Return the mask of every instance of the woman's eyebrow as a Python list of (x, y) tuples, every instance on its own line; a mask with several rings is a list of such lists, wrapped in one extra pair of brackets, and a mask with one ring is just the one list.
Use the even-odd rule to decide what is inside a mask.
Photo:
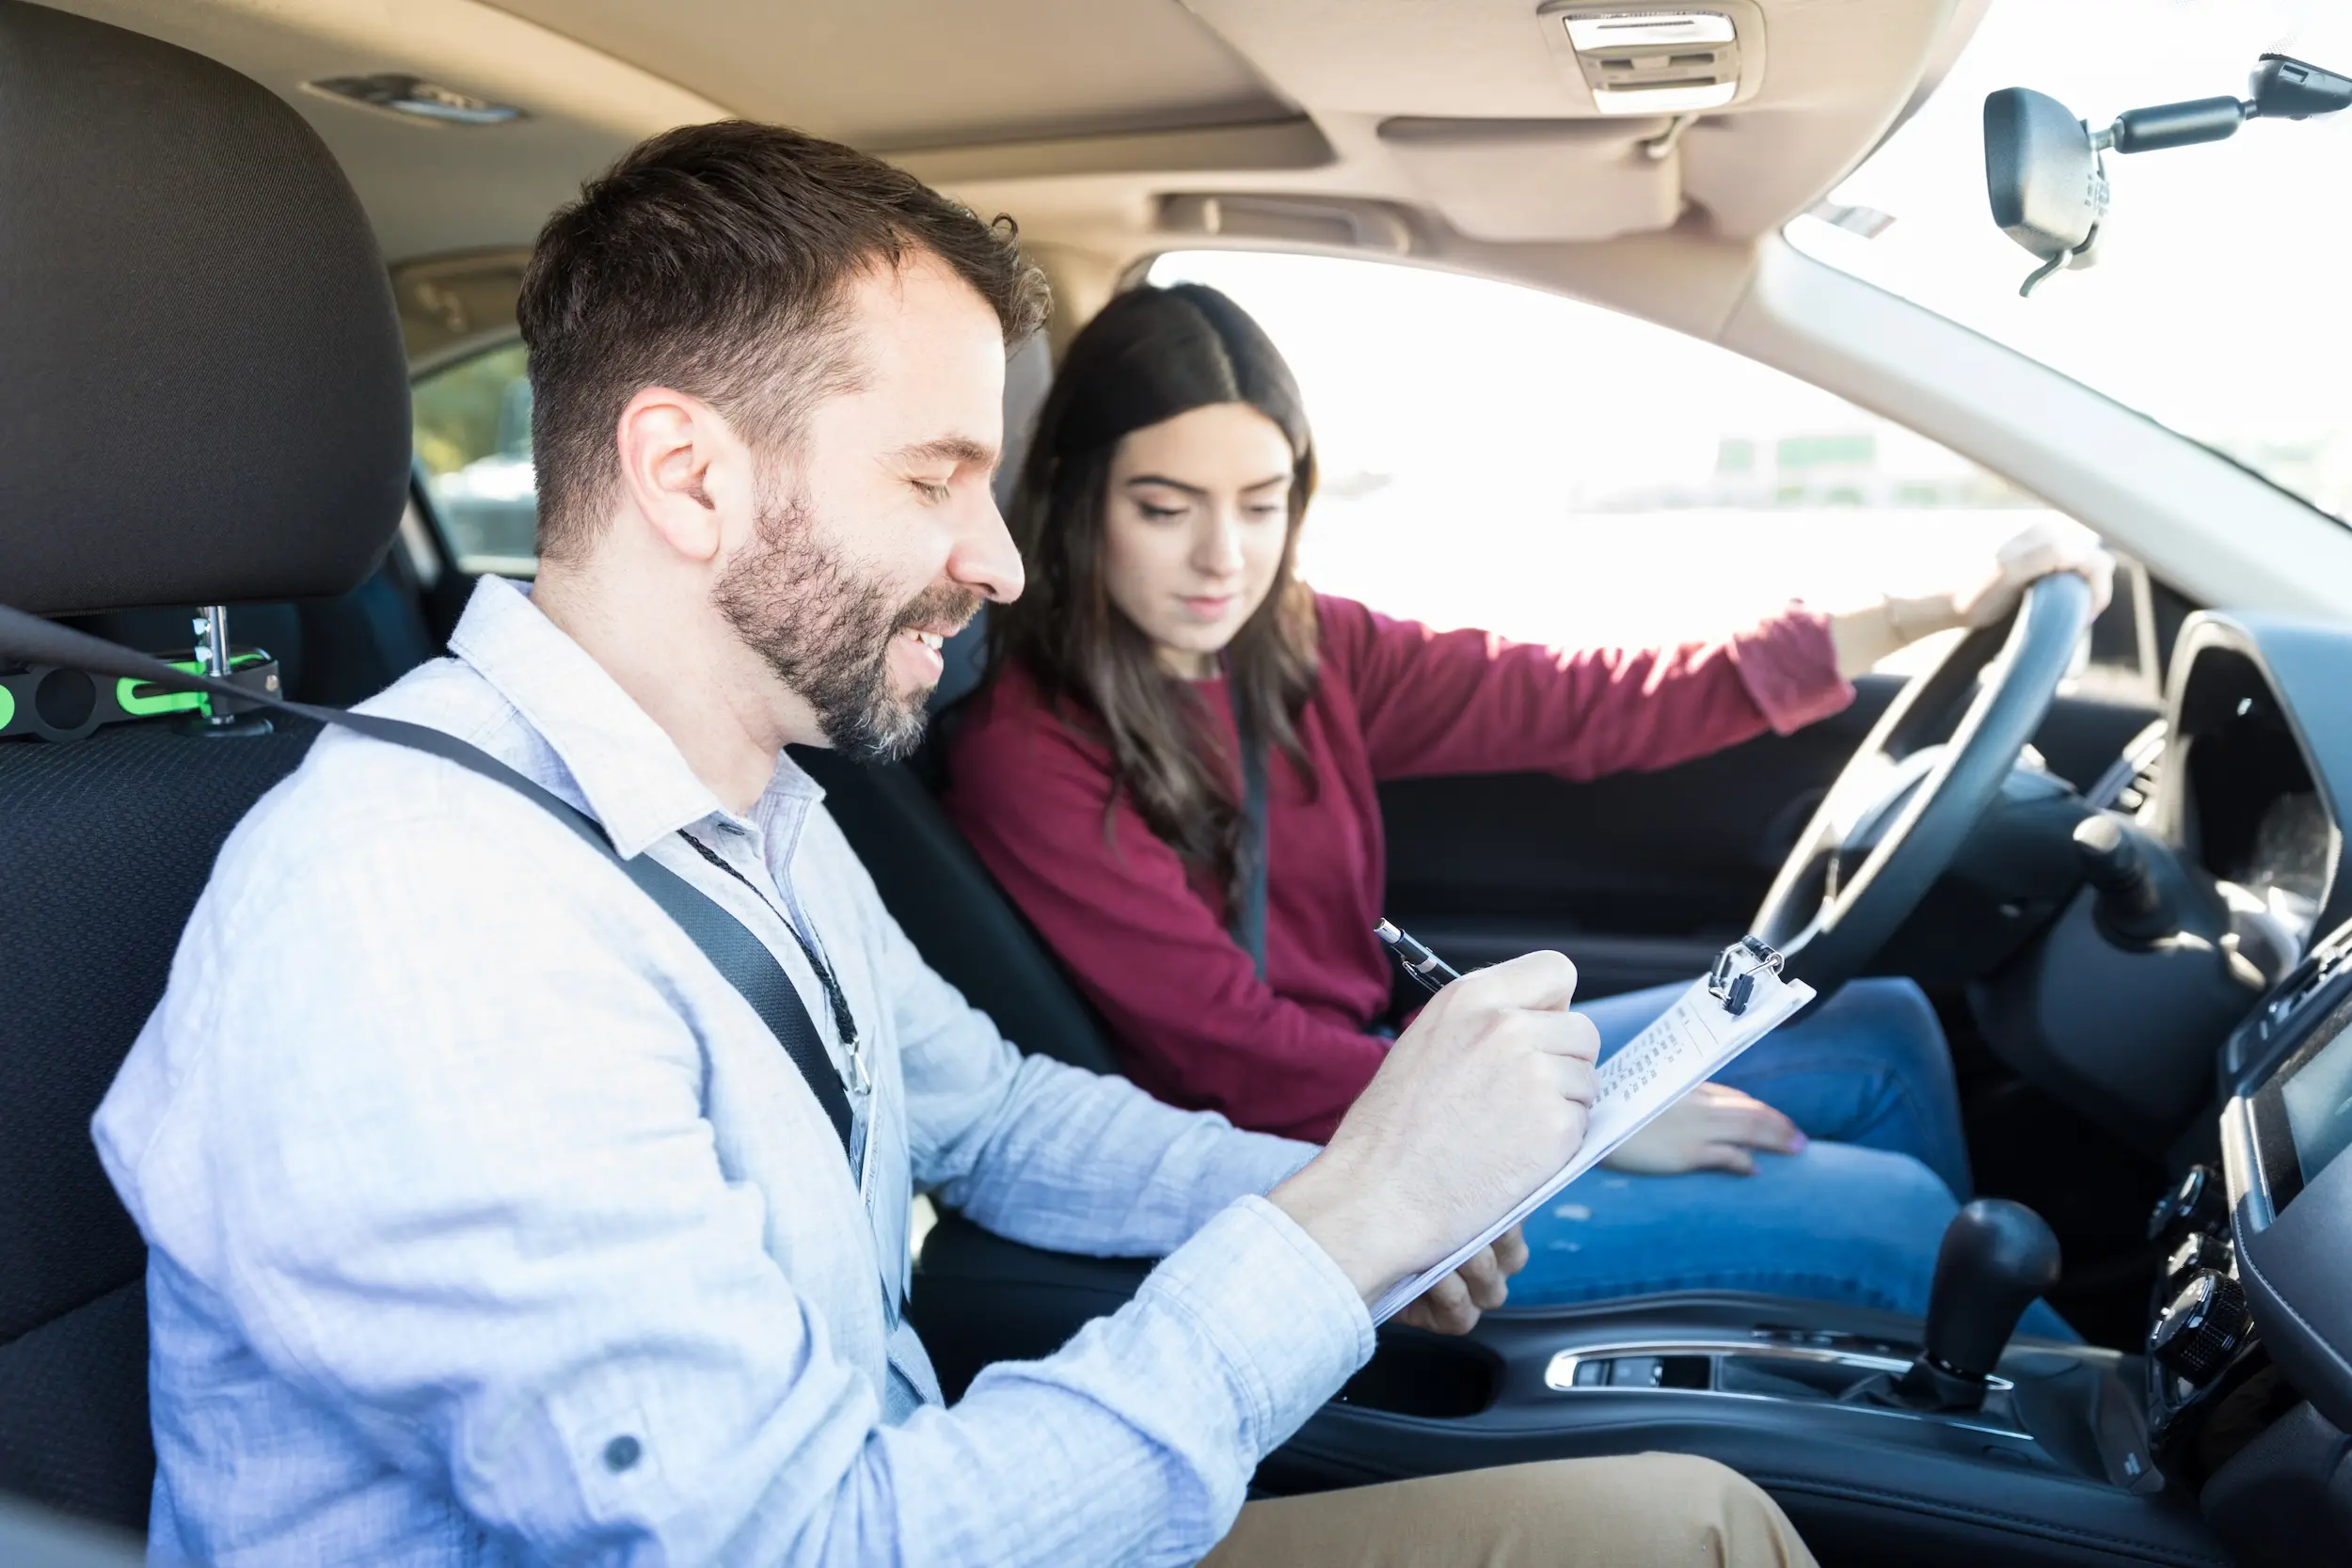
[[(1129, 477), (1123, 483), (1128, 486), (1152, 485), (1172, 489), (1198, 498), (1206, 498), (1209, 493), (1208, 489), (1155, 474), (1141, 474)], [(1288, 483), (1292, 477), (1289, 473), (1281, 473), (1241, 486), (1243, 494)]]
[(1129, 477), (1124, 483), (1125, 486), (1152, 485), (1172, 489), (1193, 497), (1205, 499), (1209, 493), (1205, 488), (1171, 479), (1162, 475), (1146, 473)]

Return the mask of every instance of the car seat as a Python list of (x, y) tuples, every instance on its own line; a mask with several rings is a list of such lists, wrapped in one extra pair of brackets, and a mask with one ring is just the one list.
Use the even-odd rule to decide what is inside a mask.
[[(15, 0), (0, 3), (0, 603), (56, 616), (343, 595), (371, 578), (399, 523), (411, 463), (405, 366), (388, 277), (360, 205), (322, 142), (287, 103), (214, 61), (138, 35)], [(311, 734), (298, 724), (217, 736), (162, 718), (107, 727), (71, 744), (0, 739), (0, 942), (8, 980), (0, 992), (0, 1490), (135, 1529), (145, 1527), (151, 1487), (142, 1245), (99, 1165), (87, 1123), (162, 989), (180, 933), (228, 832), (302, 756)], [(36, 672), (66, 705), (91, 699), (85, 675)]]

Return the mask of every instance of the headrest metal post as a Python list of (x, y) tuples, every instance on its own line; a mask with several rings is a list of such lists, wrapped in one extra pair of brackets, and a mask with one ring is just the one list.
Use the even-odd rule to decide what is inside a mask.
[[(227, 608), (222, 605), (209, 605), (193, 623), (196, 658), (208, 677), (224, 683), (231, 680), (233, 661), (229, 639)], [(202, 715), (190, 715), (185, 726), (194, 733), (215, 736), (270, 734), (271, 726), (265, 716), (246, 710), (226, 698), (208, 695)]]
[(230, 671), (226, 606), (205, 606), (203, 616), (195, 623), (199, 652), (205, 664), (205, 673), (215, 679), (228, 680)]

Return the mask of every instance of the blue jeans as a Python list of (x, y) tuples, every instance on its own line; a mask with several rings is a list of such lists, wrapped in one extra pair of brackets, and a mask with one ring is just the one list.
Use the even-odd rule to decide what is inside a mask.
[[(1972, 1185), (1949, 1050), (1931, 1006), (1918, 987), (1907, 979), (1875, 978), (1852, 981), (1798, 1022), (1773, 1031), (1716, 1074), (1716, 1081), (1752, 1095), (1788, 1116), (1807, 1136), (1913, 1156), (1940, 1177), (1956, 1200), (1967, 1200)], [(1661, 1016), (1687, 988), (1687, 982), (1603, 998), (1576, 1008), (1596, 1023), (1604, 1060)]]
[[(1930, 1006), (1909, 981), (1852, 983), (1801, 1024), (1773, 1033), (1717, 1077), (1778, 1107), (1815, 1140), (1796, 1155), (1759, 1154), (1755, 1176), (1705, 1172), (1653, 1178), (1596, 1169), (1564, 1190), (1525, 1223), (1531, 1259), (1510, 1291), (1513, 1306), (1543, 1306), (1681, 1291), (1735, 1291), (1857, 1304), (1916, 1316), (1925, 1313), (1937, 1247), (1969, 1180), (1948, 1053)], [(1595, 1020), (1606, 1054), (1627, 1043), (1685, 988), (1677, 986), (1599, 1000), (1580, 1009)], [(2036, 1302), (2020, 1323), (2024, 1333), (2073, 1340), (2077, 1337), (2046, 1305)]]

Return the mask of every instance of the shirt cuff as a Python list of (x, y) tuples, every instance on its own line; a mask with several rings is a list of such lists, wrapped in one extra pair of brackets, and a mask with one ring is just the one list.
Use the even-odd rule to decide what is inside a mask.
[(1793, 602), (1785, 611), (1733, 638), (1730, 652), (1737, 670), (1752, 700), (1775, 734), (1787, 735), (1842, 710), (1853, 700), (1854, 689), (1839, 673), (1828, 615)]
[(1284, 1441), (1372, 1355), (1375, 1329), (1361, 1296), (1328, 1255), (1283, 1212), (1262, 1196), (1244, 1196), (1224, 1211), (1152, 1271), (1137, 1299), (1164, 1298), (1181, 1307), (1217, 1354), (1243, 1406), (1246, 1442), (1259, 1458)]
[(1265, 1195), (1289, 1178), (1322, 1152), (1322, 1145), (1272, 1134), (1245, 1132), (1238, 1133), (1230, 1173), (1238, 1180), (1231, 1197)]

